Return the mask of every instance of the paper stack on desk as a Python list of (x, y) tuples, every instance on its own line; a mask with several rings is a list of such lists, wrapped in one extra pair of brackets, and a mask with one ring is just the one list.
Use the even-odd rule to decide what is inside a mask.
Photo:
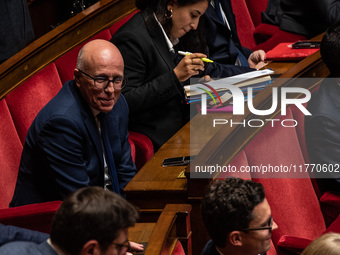
[(208, 99), (211, 99), (211, 105), (214, 105), (215, 100), (214, 97), (219, 97), (219, 101), (224, 105), (232, 104), (232, 95), (227, 87), (227, 86), (232, 85), (237, 87), (241, 89), (246, 95), (248, 87), (252, 87), (253, 91), (253, 95), (260, 91), (269, 84), (271, 83), (271, 78), (270, 74), (275, 73), (269, 69), (259, 70), (238, 75), (216, 80), (190, 85), (184, 86), (185, 92), (189, 102), (191, 103), (201, 101), (201, 95), (205, 93), (208, 94)]

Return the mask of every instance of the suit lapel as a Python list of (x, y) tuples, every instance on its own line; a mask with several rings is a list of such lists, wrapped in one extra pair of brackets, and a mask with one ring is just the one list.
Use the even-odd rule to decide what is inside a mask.
[(102, 167), (104, 167), (103, 154), (103, 150), (101, 142), (101, 139), (97, 125), (91, 109), (87, 103), (82, 97), (78, 88), (75, 84), (74, 86), (73, 93), (75, 95), (75, 99), (79, 102), (76, 104), (80, 106), (80, 109), (84, 124), (88, 132), (89, 139), (91, 139), (93, 144), (94, 144), (96, 149), (98, 158), (99, 158), (102, 165)]
[(101, 139), (98, 128), (94, 119), (93, 120), (93, 116), (90, 116), (86, 114), (84, 117), (84, 123), (89, 134), (90, 138), (95, 146), (97, 152), (97, 156), (102, 160), (100, 160), (103, 168), (104, 167), (103, 154), (104, 153), (103, 150), (102, 146)]
[[(169, 51), (168, 46), (164, 37), (164, 35), (162, 31), (154, 17), (152, 17), (149, 21), (145, 23), (147, 28), (150, 35), (153, 39), (153, 43), (155, 47), (167, 65), (170, 70), (172, 70), (176, 67), (172, 59), (171, 53)], [(145, 13), (142, 13), (142, 17), (143, 17), (145, 22), (145, 19)]]
[(210, 3), (209, 3), (208, 7), (206, 11), (206, 14), (213, 20), (217, 23), (219, 23), (221, 25), (225, 26), (224, 22), (219, 18), (217, 14), (215, 9), (214, 9)]

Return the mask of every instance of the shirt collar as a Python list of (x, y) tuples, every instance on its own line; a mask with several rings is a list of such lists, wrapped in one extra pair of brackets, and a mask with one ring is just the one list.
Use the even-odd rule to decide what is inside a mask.
[(49, 237), (47, 240), (47, 242), (54, 251), (59, 255), (65, 255), (59, 248), (52, 244), (51, 240), (50, 239)]
[(155, 18), (155, 19), (160, 27), (162, 31), (168, 47), (170, 52), (176, 53), (175, 52), (174, 47), (177, 43), (178, 45), (179, 40), (177, 37), (172, 43), (168, 36), (165, 32), (161, 24), (158, 20), (155, 14), (156, 13), (153, 13)]
[(97, 110), (91, 107), (90, 107), (92, 112), (95, 117), (101, 112)]

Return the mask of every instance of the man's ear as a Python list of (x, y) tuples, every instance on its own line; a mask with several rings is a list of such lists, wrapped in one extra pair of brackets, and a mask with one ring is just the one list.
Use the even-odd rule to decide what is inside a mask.
[(242, 236), (240, 232), (241, 231), (234, 231), (230, 233), (228, 237), (229, 239), (229, 241), (232, 245), (237, 246), (242, 246)]
[(78, 69), (75, 69), (74, 72), (74, 79), (78, 87), (80, 86), (80, 78), (81, 74)]
[(81, 250), (80, 255), (99, 255), (101, 250), (100, 251), (100, 247), (98, 241), (94, 240), (90, 240), (84, 244)]

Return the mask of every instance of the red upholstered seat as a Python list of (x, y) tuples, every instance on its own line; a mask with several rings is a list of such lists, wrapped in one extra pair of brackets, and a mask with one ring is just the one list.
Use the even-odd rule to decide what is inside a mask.
[(250, 15), (251, 15), (255, 27), (256, 27), (262, 23), (261, 16), (261, 12), (266, 10), (268, 0), (246, 0), (246, 3), (248, 7)]
[(269, 50), (273, 48), (278, 44), (282, 42), (293, 42), (299, 40), (303, 40), (307, 39), (306, 37), (299, 35), (287, 32), (280, 30), (278, 26), (271, 25), (262, 23), (261, 18), (261, 12), (266, 10), (268, 0), (231, 0), (233, 9), (235, 15), (238, 33), (242, 46), (255, 50), (261, 49), (267, 52)]
[(67, 81), (73, 79), (73, 71), (76, 67), (76, 65), (78, 54), (81, 48), (88, 42), (93, 40), (98, 39), (110, 40), (112, 36), (109, 30), (105, 29), (92, 37), (88, 40), (84, 42), (62, 56), (58, 58), (55, 62), (62, 84), (63, 84)]
[(12, 225), (33, 230), (49, 233), (50, 231), (52, 220), (55, 213), (59, 208), (62, 202), (60, 201), (53, 201), (51, 202), (41, 203), (22, 206), (11, 208), (4, 209), (0, 209), (0, 223), (7, 225)]
[[(279, 254), (294, 254), (304, 248), (310, 241), (315, 239), (321, 235), (326, 229), (324, 217), (321, 211), (320, 204), (310, 179), (308, 173), (303, 173), (298, 176), (301, 178), (292, 178), (292, 175), (288, 174), (284, 176), (280, 176), (276, 173), (263, 175), (262, 173), (258, 173), (252, 172), (251, 175), (254, 180), (263, 184), (265, 189), (266, 197), (271, 207), (273, 218), (278, 225), (278, 229), (273, 231), (272, 238), (274, 244)], [(270, 123), (246, 146), (244, 150), (249, 166), (295, 166), (304, 165), (305, 161), (296, 127), (283, 127), (278, 120), (273, 128)], [(301, 118), (298, 117), (297, 109), (293, 110), (295, 114), (293, 117), (292, 109), (288, 107), (286, 116), (278, 116), (274, 119), (296, 119), (300, 124)], [(336, 230), (340, 233), (340, 228)]]
[(58, 93), (62, 86), (57, 70), (54, 64), (52, 63), (23, 83), (13, 91), (7, 95), (6, 100), (22, 144), (23, 144), (28, 130), (31, 124), (38, 113), (54, 96)]
[(140, 133), (129, 131), (129, 138), (134, 144), (136, 157), (135, 162), (137, 169), (139, 169), (153, 156), (154, 152), (153, 144), (152, 143), (150, 139), (146, 136)]
[(255, 27), (250, 14), (246, 3), (245, 0), (231, 0), (233, 11), (234, 12), (237, 26), (237, 30), (240, 41), (242, 46), (251, 49), (255, 47), (256, 45), (255, 39), (254, 39), (253, 35), (255, 28)]
[(1, 128), (0, 137), (0, 145), (1, 143), (0, 152), (0, 195), (0, 208), (7, 208), (11, 200), (13, 195), (17, 177), (22, 147), (19, 137), (17, 133), (12, 119), (8, 108), (5, 100), (0, 100), (0, 116), (1, 114), (0, 123)]

